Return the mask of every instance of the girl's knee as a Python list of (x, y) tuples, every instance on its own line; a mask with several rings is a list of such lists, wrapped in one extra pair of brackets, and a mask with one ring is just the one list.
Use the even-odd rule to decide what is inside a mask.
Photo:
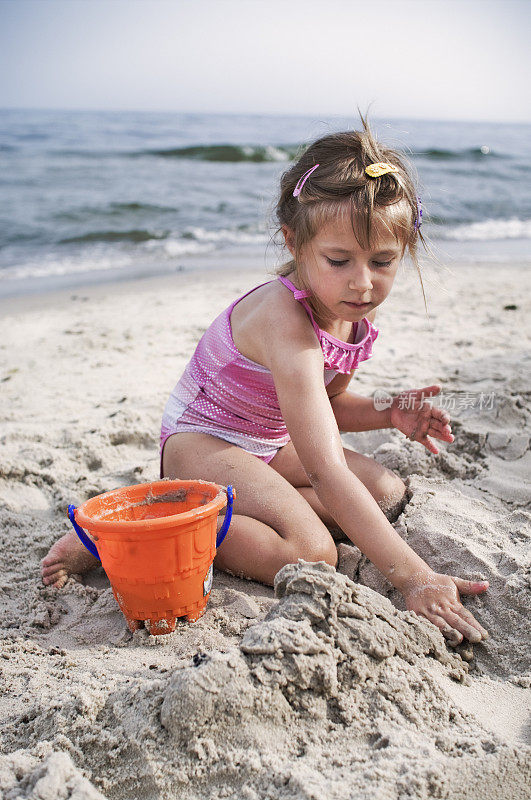
[(330, 540), (321, 542), (304, 542), (294, 548), (294, 561), (300, 558), (311, 563), (323, 561), (336, 568), (338, 561), (338, 552), (334, 541), (330, 535)]
[(407, 489), (405, 484), (400, 477), (390, 470), (386, 470), (386, 475), (379, 488), (380, 489), (379, 496), (375, 498), (379, 506), (389, 521), (395, 522), (407, 503)]

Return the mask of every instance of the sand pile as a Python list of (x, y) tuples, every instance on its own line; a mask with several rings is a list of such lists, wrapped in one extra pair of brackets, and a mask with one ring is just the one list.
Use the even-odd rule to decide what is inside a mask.
[(39, 800), (105, 800), (104, 796), (75, 768), (69, 755), (63, 752), (49, 752), (49, 747), (38, 748), (42, 756), (41, 760), (21, 749), (7, 756), (0, 756), (0, 788), (3, 800), (21, 800), (25, 798)]
[[(91, 673), (72, 672), (70, 690), (52, 696), (45, 686), (40, 698), (9, 731), (9, 745), (28, 743), (29, 749), (12, 755), (12, 774), (20, 775), (20, 785), (33, 784), (50, 770), (50, 759), (58, 759), (57, 751), (37, 770), (34, 754), (43, 741), (74, 754), (82, 768), (89, 768), (109, 798), (130, 796), (188, 798), (218, 797), (251, 798), (292, 797), (323, 798), (395, 796), (436, 797), (475, 797), (480, 790), (501, 798), (525, 796), (525, 754), (482, 729), (475, 719), (459, 710), (441, 686), (442, 676), (464, 681), (468, 668), (458, 655), (449, 652), (439, 631), (413, 614), (396, 610), (389, 601), (366, 587), (358, 586), (325, 564), (298, 563), (280, 570), (275, 583), (278, 600), (264, 619), (248, 627), (238, 646), (198, 653), (194, 659), (181, 659), (160, 678), (115, 680), (114, 686)], [(65, 785), (80, 779), (66, 755), (61, 762)], [(56, 670), (68, 671), (68, 658), (57, 652)], [(80, 797), (97, 797), (80, 785)]]

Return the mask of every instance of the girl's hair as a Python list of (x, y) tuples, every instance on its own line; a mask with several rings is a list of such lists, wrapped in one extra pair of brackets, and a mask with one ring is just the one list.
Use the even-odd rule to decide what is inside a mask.
[[(275, 274), (287, 277), (294, 269), (301, 287), (309, 289), (302, 270), (300, 256), (302, 247), (312, 239), (324, 225), (333, 221), (349, 219), (355, 238), (364, 250), (374, 246), (377, 233), (375, 223), (388, 229), (402, 246), (402, 254), (407, 249), (420, 278), (425, 304), (426, 300), (417, 253), (418, 241), (425, 242), (419, 230), (417, 191), (410, 168), (402, 154), (377, 142), (370, 129), (367, 119), (360, 113), (363, 130), (340, 132), (327, 135), (310, 144), (296, 163), (281, 176), (280, 195), (275, 211), (279, 226), (275, 233), (280, 233), (283, 226), (288, 226), (294, 233), (295, 258), (275, 270)], [(365, 168), (374, 162), (384, 162), (397, 167), (396, 171), (374, 178), (367, 175)], [(319, 167), (306, 179), (299, 197), (293, 197), (293, 191), (304, 174), (318, 163)], [(310, 296), (308, 300), (322, 320), (329, 315), (316, 298)]]

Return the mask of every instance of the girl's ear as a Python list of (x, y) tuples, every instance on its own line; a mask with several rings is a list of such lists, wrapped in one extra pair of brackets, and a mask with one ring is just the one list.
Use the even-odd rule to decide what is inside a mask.
[(286, 225), (282, 225), (282, 232), (284, 236), (286, 245), (292, 256), (295, 256), (295, 239), (294, 232)]

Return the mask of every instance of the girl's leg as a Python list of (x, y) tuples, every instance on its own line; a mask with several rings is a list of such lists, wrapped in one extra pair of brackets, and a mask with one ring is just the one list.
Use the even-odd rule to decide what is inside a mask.
[[(281, 449), (268, 465), (242, 449), (205, 434), (181, 433), (169, 438), (164, 449), (163, 474), (167, 477), (200, 478), (226, 485), (233, 483), (237, 488), (234, 517), (227, 536), (214, 562), (218, 568), (271, 584), (276, 571), (286, 563), (295, 562), (299, 556), (309, 561), (325, 560), (333, 565), (337, 564), (337, 554), (333, 540), (326, 526), (333, 527), (335, 522), (316, 496), (291, 442)], [(350, 468), (369, 490), (389, 519), (396, 520), (405, 503), (405, 486), (399, 477), (373, 459), (345, 449), (345, 458)], [(56, 542), (42, 562), (43, 583), (61, 588), (72, 573), (82, 573), (98, 563), (84, 547), (72, 530)]]
[[(396, 520), (405, 505), (406, 499), (406, 488), (404, 483), (396, 474), (379, 463), (374, 459), (344, 448), (344, 454), (349, 468), (368, 489), (388, 519), (392, 521)], [(280, 450), (268, 464), (276, 471), (286, 479), (306, 500), (324, 523), (328, 526), (334, 526), (335, 522), (326, 509), (322, 505), (310, 483), (293, 445), (291, 441)]]
[(215, 566), (226, 571), (271, 585), (277, 571), (287, 563), (295, 563), (299, 557), (311, 562), (323, 560), (335, 566), (337, 562), (337, 550), (329, 531), (305, 499), (290, 483), (267, 464), (241, 448), (207, 434), (185, 432), (172, 435), (165, 444), (163, 456), (163, 476), (184, 479), (203, 479), (227, 486), (232, 483), (236, 490), (233, 519), (227, 535), (214, 561)]

